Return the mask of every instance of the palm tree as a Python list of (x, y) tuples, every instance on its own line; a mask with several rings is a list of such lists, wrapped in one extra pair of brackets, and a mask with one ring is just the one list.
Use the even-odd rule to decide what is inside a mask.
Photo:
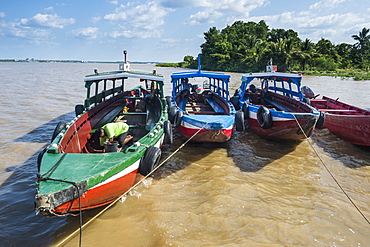
[(305, 71), (307, 62), (314, 57), (316, 52), (314, 46), (315, 46), (310, 39), (306, 38), (306, 40), (301, 43), (300, 50), (297, 51), (297, 56), (301, 62), (301, 66), (304, 71)]
[(359, 42), (356, 43), (356, 47), (360, 49), (361, 50), (365, 48), (367, 46), (370, 39), (370, 33), (369, 35), (370, 30), (364, 27), (359, 33), (359, 35), (354, 35), (350, 36), (355, 40)]
[(360, 58), (360, 64), (363, 64), (365, 59), (367, 58), (369, 54), (370, 42), (370, 33), (369, 35), (370, 30), (364, 27), (359, 33), (359, 35), (354, 35), (350, 36), (355, 40), (358, 42), (354, 45), (354, 47), (356, 49), (357, 49), (358, 52), (355, 50), (355, 54), (358, 53), (359, 51), (359, 55), (356, 55), (356, 56)]

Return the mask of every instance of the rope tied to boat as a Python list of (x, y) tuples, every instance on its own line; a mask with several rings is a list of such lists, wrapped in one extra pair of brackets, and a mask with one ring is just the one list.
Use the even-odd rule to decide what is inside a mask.
[[(82, 216), (81, 218), (80, 225), (79, 229), (76, 230), (59, 243), (54, 246), (58, 247), (61, 246), (71, 239), (74, 236), (79, 232), (80, 232), (80, 239), (79, 246), (81, 246), (82, 240), (82, 230), (85, 228), (101, 215), (111, 207), (134, 189), (140, 184), (147, 178), (150, 176), (165, 163), (171, 158), (178, 152), (189, 142), (202, 130), (211, 122), (208, 122), (205, 124), (199, 129), (188, 139), (173, 152), (161, 162), (161, 163), (145, 176), (141, 179), (129, 189), (115, 200), (108, 205), (101, 211), (98, 213), (84, 224), (82, 224)], [(81, 208), (80, 210), (80, 216), (81, 214)]]
[(316, 155), (319, 159), (322, 164), (332, 178), (340, 189), (351, 203), (365, 220), (369, 225), (370, 223), (370, 222), (360, 209), (358, 207), (355, 203), (346, 192), (335, 177), (329, 169), (316, 150), (313, 146), (303, 129), (299, 122), (294, 114), (292, 114), (299, 127), (301, 130), (310, 146), (313, 150)]
[[(67, 153), (63, 153), (63, 154), (59, 160), (45, 173), (42, 175), (39, 173), (37, 173), (37, 180), (38, 182), (42, 181), (46, 181), (48, 180), (58, 182), (66, 183), (70, 184), (74, 186), (77, 192), (77, 197), (75, 198), (78, 198), (79, 209), (80, 231), (80, 245), (78, 246), (81, 246), (82, 240), (82, 228), (81, 228), (83, 220), (82, 222), (81, 202), (81, 195), (80, 190), (75, 182), (59, 179), (54, 179), (49, 177), (52, 175), (52, 174), (57, 168), (65, 157)], [(56, 216), (61, 216), (57, 214), (56, 214), (51, 211), (48, 211), (52, 214)], [(73, 202), (72, 200), (70, 207), (72, 207)], [(68, 212), (70, 210), (69, 208)]]

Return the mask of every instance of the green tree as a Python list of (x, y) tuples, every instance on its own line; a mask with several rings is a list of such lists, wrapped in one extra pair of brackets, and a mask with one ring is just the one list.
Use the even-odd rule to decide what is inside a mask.
[(370, 34), (369, 35), (370, 30), (364, 27), (359, 33), (359, 35), (352, 35), (351, 37), (358, 42), (355, 45), (356, 48), (363, 49), (363, 50), (367, 48), (369, 46)]
[(368, 68), (370, 51), (370, 33), (369, 35), (370, 30), (364, 27), (359, 33), (358, 35), (352, 35), (351, 37), (358, 42), (353, 46), (353, 49), (354, 61), (354, 63), (358, 64), (360, 67), (369, 69)]
[(311, 63), (312, 58), (317, 57), (317, 53), (315, 48), (315, 44), (309, 39), (307, 39), (300, 43), (299, 48), (295, 54), (298, 62), (300, 63), (301, 67), (302, 70), (306, 70), (306, 65)]

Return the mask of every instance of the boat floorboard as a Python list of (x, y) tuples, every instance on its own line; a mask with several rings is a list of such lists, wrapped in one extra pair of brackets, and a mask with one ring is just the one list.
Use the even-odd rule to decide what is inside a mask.
[(186, 112), (190, 114), (203, 114), (201, 113), (208, 114), (214, 114), (215, 112), (210, 105), (206, 103), (196, 102), (190, 102), (188, 101), (186, 105)]

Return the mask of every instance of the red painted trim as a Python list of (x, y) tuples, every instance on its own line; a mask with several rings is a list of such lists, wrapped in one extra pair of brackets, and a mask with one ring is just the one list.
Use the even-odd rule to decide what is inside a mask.
[(229, 140), (231, 138), (233, 129), (232, 128), (228, 129), (223, 129), (219, 130), (215, 129), (208, 130), (204, 129), (200, 130), (198, 129), (187, 128), (181, 125), (180, 125), (178, 129), (181, 134), (187, 139), (188, 139), (194, 135), (198, 130), (200, 132), (190, 141), (195, 142), (225, 142)]
[[(266, 139), (273, 140), (291, 140), (300, 141), (306, 138), (302, 133), (297, 134), (301, 132), (296, 120), (278, 121), (274, 121), (272, 127), (268, 129), (262, 129), (258, 123), (257, 119), (249, 118), (248, 123), (251, 130), (259, 136)], [(307, 120), (303, 119), (298, 120), (302, 127), (306, 125)], [(308, 137), (312, 134), (313, 128), (305, 133)]]
[[(138, 170), (132, 172), (109, 183), (94, 187), (85, 192), (80, 198), (81, 208), (82, 211), (95, 208), (109, 204), (115, 200), (133, 186), (135, 181)], [(59, 215), (64, 215), (70, 213), (79, 213), (79, 200), (80, 199), (76, 198), (57, 207), (52, 212)]]

